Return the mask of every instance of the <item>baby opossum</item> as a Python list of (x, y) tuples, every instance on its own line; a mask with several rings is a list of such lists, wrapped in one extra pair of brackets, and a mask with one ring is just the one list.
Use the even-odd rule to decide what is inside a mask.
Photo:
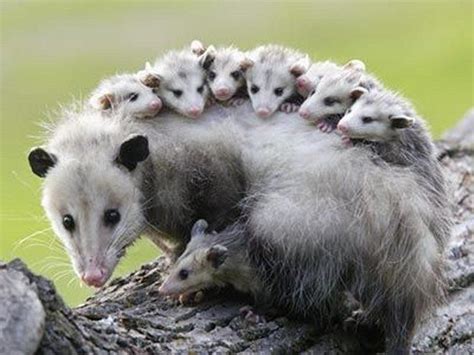
[(248, 98), (244, 74), (246, 70), (251, 63), (240, 50), (232, 46), (228, 47), (216, 48), (210, 45), (199, 58), (200, 63), (207, 73), (207, 82), (212, 93), (215, 99), (221, 102), (232, 104), (239, 104)]
[(163, 101), (166, 106), (185, 116), (192, 118), (198, 118), (203, 112), (209, 97), (209, 90), (206, 84), (206, 74), (200, 63), (199, 57), (195, 54), (200, 52), (194, 48), (195, 53), (188, 48), (180, 51), (170, 51), (162, 57), (157, 59), (152, 67), (148, 62), (145, 69), (138, 73), (139, 77), (146, 85), (156, 88), (157, 93)]
[(261, 285), (254, 269), (250, 264), (248, 253), (247, 239), (242, 227), (237, 224), (228, 227), (219, 233), (207, 231), (208, 225), (205, 220), (197, 220), (191, 232), (191, 239), (183, 253), (171, 269), (170, 274), (158, 290), (164, 295), (178, 295), (202, 290), (215, 287), (222, 287), (230, 285), (240, 292), (249, 294), (255, 297)]
[(296, 81), (296, 87), (299, 94), (306, 98), (316, 88), (317, 84), (321, 81), (322, 77), (328, 74), (341, 69), (342, 67), (330, 61), (325, 61), (321, 62), (316, 62), (311, 65), (308, 71), (304, 74), (298, 77)]
[[(246, 71), (246, 80), (248, 92), (253, 107), (258, 116), (262, 118), (266, 118), (272, 115), (276, 111), (281, 108), (285, 111), (293, 111), (297, 105), (301, 103), (302, 97), (296, 92), (296, 79), (307, 71), (310, 66), (310, 61), (308, 56), (291, 49), (276, 45), (266, 45), (258, 47), (247, 54)], [(283, 103), (288, 105), (282, 107)]]
[(138, 118), (150, 118), (156, 116), (162, 107), (162, 103), (160, 99), (155, 93), (152, 88), (146, 86), (140, 81), (136, 75), (130, 74), (119, 74), (103, 80), (96, 89), (92, 92), (89, 103), (92, 107), (103, 112), (108, 112), (121, 110), (123, 114)]
[(338, 70), (334, 70), (323, 77), (315, 89), (301, 106), (299, 110), (299, 115), (305, 119), (313, 121), (318, 124), (320, 129), (325, 132), (329, 132), (336, 128), (337, 123), (349, 107), (364, 93), (370, 90), (374, 90), (381, 86), (375, 78), (365, 72), (365, 65), (360, 61), (356, 60), (352, 60)]

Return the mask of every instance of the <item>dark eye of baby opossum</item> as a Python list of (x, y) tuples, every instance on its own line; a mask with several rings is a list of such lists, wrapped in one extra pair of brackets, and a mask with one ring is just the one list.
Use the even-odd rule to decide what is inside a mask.
[(170, 90), (174, 95), (175, 97), (179, 98), (183, 93), (183, 91), (181, 90)]
[(350, 108), (346, 110), (346, 114), (348, 114), (352, 112), (351, 108)]
[(181, 269), (178, 274), (180, 279), (182, 280), (186, 280), (188, 278), (189, 274), (188, 270), (184, 269)]
[(202, 94), (204, 90), (204, 85), (202, 85), (197, 88), (197, 92), (200, 94)]
[(324, 98), (324, 101), (323, 101), (326, 106), (331, 106), (337, 103), (340, 103), (340, 100), (334, 97), (329, 97), (331, 96)]
[(216, 73), (213, 71), (209, 71), (208, 75), (208, 79), (212, 81), (216, 78)]
[(284, 88), (280, 87), (279, 87), (274, 90), (274, 94), (277, 96), (282, 96), (284, 91)]
[(372, 117), (366, 116), (364, 117), (362, 117), (362, 122), (365, 124), (369, 123), (374, 121)]
[(241, 75), (240, 71), (234, 71), (230, 73), (230, 74), (234, 80), (238, 80), (239, 79)]
[(260, 89), (258, 86), (254, 85), (252, 85), (251, 88), (251, 93), (254, 94), (258, 93)]
[(118, 223), (119, 222), (121, 217), (119, 211), (115, 209), (108, 209), (110, 210), (106, 210), (104, 214), (104, 222), (106, 226), (112, 226)]
[(133, 93), (135, 92), (131, 93), (128, 96), (128, 100), (132, 102), (137, 100), (139, 96), (139, 94), (137, 93)]
[(75, 223), (74, 218), (69, 214), (67, 214), (63, 216), (62, 222), (65, 229), (71, 232), (75, 229)]

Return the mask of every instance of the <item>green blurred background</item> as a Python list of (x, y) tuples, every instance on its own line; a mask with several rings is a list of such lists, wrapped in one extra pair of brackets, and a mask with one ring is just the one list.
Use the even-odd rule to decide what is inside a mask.
[[(53, 279), (57, 287), (68, 303), (74, 305), (84, 300), (92, 291), (81, 285), (72, 272), (67, 259), (54, 236), (40, 206), (41, 181), (30, 173), (26, 158), (29, 148), (39, 143), (37, 137), (41, 131), (38, 124), (62, 103), (68, 103), (75, 97), (85, 97), (101, 78), (123, 71), (135, 71), (141, 68), (144, 62), (169, 49), (186, 45), (196, 38), (215, 44), (234, 44), (246, 49), (261, 43), (274, 42), (296, 47), (311, 54), (316, 59), (331, 59), (342, 62), (358, 57), (390, 87), (400, 91), (413, 100), (418, 109), (429, 121), (434, 135), (438, 136), (457, 121), (473, 103), (473, 2), (448, 0), (399, 2), (371, 1), (296, 2), (196, 1), (151, 2), (83, 1), (5, 1), (1, 1), (1, 154), (0, 259), (7, 260), (20, 256), (35, 271)], [(154, 258), (160, 252), (144, 239), (133, 248), (117, 270), (117, 274), (125, 273)]]

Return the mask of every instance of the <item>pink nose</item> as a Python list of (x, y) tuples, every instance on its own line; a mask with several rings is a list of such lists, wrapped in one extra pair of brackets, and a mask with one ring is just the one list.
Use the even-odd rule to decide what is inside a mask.
[(305, 119), (309, 119), (310, 115), (309, 111), (305, 109), (300, 108), (298, 112), (301, 117)]
[(262, 108), (258, 108), (257, 111), (256, 110), (258, 116), (262, 118), (266, 118), (266, 117), (270, 116), (271, 112), (269, 108), (264, 107)]
[(198, 117), (202, 112), (202, 109), (196, 106), (192, 107), (187, 111), (187, 113), (188, 115), (194, 118)]
[(92, 268), (85, 271), (85, 272), (81, 274), (81, 278), (85, 284), (86, 283), (89, 286), (100, 287), (104, 285), (106, 281), (106, 275), (105, 271), (101, 268)]
[(154, 100), (150, 102), (149, 105), (150, 110), (155, 111), (161, 110), (162, 104), (161, 100)]
[(226, 97), (230, 95), (230, 89), (226, 87), (221, 87), (217, 89), (215, 93), (217, 97)]
[(337, 129), (341, 132), (345, 134), (349, 133), (348, 132), (348, 127), (345, 125), (340, 123), (337, 125)]
[(296, 83), (297, 87), (301, 89), (305, 89), (309, 83), (309, 80), (305, 77), (299, 77), (296, 81)]

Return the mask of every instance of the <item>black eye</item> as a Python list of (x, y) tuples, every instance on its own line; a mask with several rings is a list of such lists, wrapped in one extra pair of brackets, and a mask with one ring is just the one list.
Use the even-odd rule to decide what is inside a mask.
[(104, 222), (106, 226), (112, 226), (118, 223), (119, 222), (121, 217), (119, 212), (115, 209), (108, 209), (110, 210), (106, 210), (104, 214)]
[(351, 108), (350, 108), (346, 110), (346, 114), (348, 114), (352, 112)]
[(274, 94), (277, 96), (282, 96), (284, 91), (284, 88), (279, 87), (274, 90)]
[(239, 79), (241, 75), (240, 71), (234, 71), (230, 73), (230, 74), (234, 80), (238, 80)]
[(132, 102), (137, 100), (139, 96), (139, 94), (137, 93), (130, 93), (128, 96), (128, 100)]
[(333, 106), (335, 104), (340, 102), (337, 98), (331, 97), (327, 97), (323, 99), (325, 100), (323, 101), (326, 106)]
[(208, 75), (208, 79), (212, 81), (216, 78), (216, 73), (213, 71), (209, 71)]
[(182, 280), (186, 280), (188, 278), (189, 274), (188, 270), (184, 269), (181, 269), (178, 274), (180, 279)]
[(65, 229), (71, 232), (75, 229), (75, 222), (73, 218), (70, 214), (67, 214), (63, 216), (63, 218), (62, 222)]
[(366, 124), (367, 123), (373, 122), (373, 118), (368, 116), (364, 116), (366, 117), (362, 117), (362, 122)]
[(316, 89), (313, 89), (309, 94), (309, 96), (313, 96), (316, 92)]
[(178, 98), (182, 96), (183, 92), (182, 90), (171, 90), (174, 95), (174, 96)]
[(258, 86), (254, 85), (252, 85), (250, 91), (251, 89), (251, 93), (254, 94), (258, 93), (260, 89)]
[(201, 86), (197, 88), (197, 92), (201, 94), (203, 93), (204, 89), (204, 85), (201, 85)]

